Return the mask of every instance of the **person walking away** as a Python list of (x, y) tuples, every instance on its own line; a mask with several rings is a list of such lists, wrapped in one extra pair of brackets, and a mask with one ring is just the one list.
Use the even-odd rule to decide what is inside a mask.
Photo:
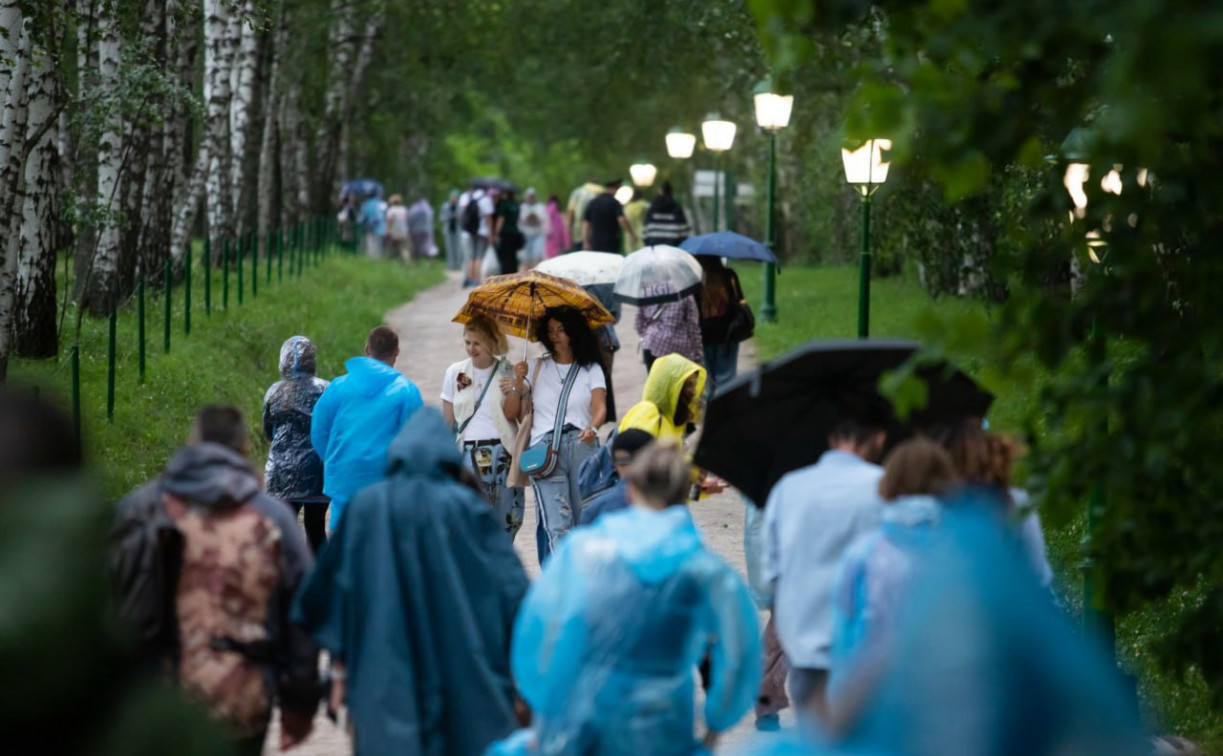
[(443, 416), (455, 434), (464, 462), (480, 480), (494, 518), (513, 540), (522, 523), (524, 512), (524, 488), (509, 486), (507, 479), (514, 461), (512, 454), (518, 431), (517, 419), (520, 413), (523, 393), (514, 384), (513, 367), (504, 356), (508, 349), (507, 339), (494, 322), (483, 316), (477, 316), (463, 327), (464, 344), (468, 357), (449, 366), (445, 372), (441, 394)]
[(619, 253), (622, 247), (621, 230), (627, 232), (634, 245), (639, 240), (625, 217), (623, 205), (613, 196), (622, 183), (621, 179), (613, 179), (605, 184), (603, 192), (589, 201), (582, 216), (581, 235), (584, 250)]
[(566, 222), (564, 216), (560, 209), (560, 202), (558, 196), (554, 194), (549, 197), (546, 207), (548, 227), (544, 257), (550, 259), (571, 250), (572, 243), (569, 230), (571, 225)]
[(703, 284), (700, 307), (700, 323), (706, 367), (714, 390), (735, 377), (740, 343), (731, 332), (731, 326), (737, 305), (746, 303), (738, 277), (734, 270), (723, 265), (721, 258), (706, 256), (696, 256), (703, 269)]
[[(606, 419), (606, 388), (596, 338), (581, 314), (570, 306), (549, 308), (535, 326), (535, 336), (547, 352), (530, 369), (525, 361), (516, 363), (514, 388), (523, 393), (520, 436), (515, 445), (551, 444), (557, 453), (557, 464), (548, 476), (529, 476), (536, 504), (537, 527), (536, 536), (538, 557), (541, 566), (580, 516), (581, 500), (578, 475), (582, 463), (598, 450), (598, 429)], [(511, 471), (510, 485), (525, 485), (529, 479), (516, 464)], [(554, 438), (559, 426), (560, 438)]]
[(244, 754), (261, 753), (274, 702), (280, 709), (283, 748), (291, 747), (308, 737), (321, 691), (317, 679), (317, 648), (307, 635), (288, 621), (292, 597), (314, 562), (296, 518), (286, 504), (260, 492), (259, 478), (248, 460), (249, 431), (239, 411), (230, 406), (210, 405), (198, 412), (187, 445), (173, 455), (160, 477), (135, 490), (118, 503), (112, 537), (116, 581), (127, 617), (151, 633), (144, 635), (146, 652), (169, 670), (185, 692), (205, 706), (214, 718), (225, 724)]
[[(705, 359), (702, 334), (700, 326), (700, 311), (694, 296), (686, 296), (680, 300), (640, 306), (635, 316), (634, 327), (641, 339), (643, 360), (648, 374), (656, 358), (672, 353), (679, 354), (695, 362), (704, 364)], [(648, 296), (662, 296), (675, 293), (674, 285), (666, 281), (649, 286), (644, 293)]]
[(481, 280), (481, 272), (489, 248), (492, 225), (495, 208), (493, 200), (485, 190), (477, 188), (473, 190), (467, 205), (462, 211), (461, 224), (464, 233), (470, 241), (469, 249), (470, 253), (466, 260), (466, 276), (465, 285), (477, 285)]
[(919, 565), (941, 513), (940, 498), (951, 491), (958, 481), (951, 458), (937, 443), (921, 437), (900, 443), (887, 457), (878, 490), (884, 504), (879, 527), (859, 536), (846, 551), (841, 560), (833, 594), (833, 621), (828, 686), (829, 708), (834, 718), (845, 715), (845, 699), (860, 695), (870, 674), (863, 672), (887, 663), (888, 649), (905, 602), (912, 575)]
[(642, 233), (645, 246), (660, 245), (678, 246), (691, 234), (691, 229), (682, 205), (674, 199), (672, 184), (664, 179), (660, 188), (660, 194), (652, 200), (646, 212)]
[(362, 204), (359, 216), (359, 220), (364, 230), (365, 248), (366, 254), (372, 259), (383, 259), (384, 253), (384, 243), (386, 235), (386, 223), (384, 203), (376, 193), (370, 192)]
[(535, 188), (528, 188), (524, 194), (524, 201), (520, 209), (519, 226), (524, 238), (524, 252), (523, 269), (528, 270), (533, 269), (544, 257), (545, 245), (549, 230), (549, 215), (545, 206), (539, 200)]
[[(632, 507), (601, 517), (596, 524), (573, 532), (528, 591), (513, 631), (512, 668), (519, 690), (534, 712), (533, 727), (497, 744), (489, 753), (502, 756), (544, 752), (534, 744), (559, 744), (555, 753), (609, 756), (693, 755), (713, 750), (720, 733), (732, 727), (751, 706), (760, 674), (759, 626), (748, 592), (737, 572), (705, 547), (684, 501), (691, 474), (680, 450), (674, 444), (660, 444), (641, 450), (626, 473)], [(710, 659), (710, 686), (703, 702), (706, 731), (700, 742), (694, 739), (695, 668), (705, 657)]]
[(313, 553), (317, 554), (326, 541), (326, 514), (328, 499), (323, 493), (323, 463), (315, 451), (310, 440), (311, 418), (315, 405), (329, 383), (316, 376), (316, 347), (306, 336), (292, 336), (281, 345), (278, 368), (282, 379), (271, 385), (265, 395), (262, 407), (262, 424), (265, 437), (270, 443), (265, 469), (265, 486), (268, 494), (289, 504), (298, 515), (305, 509), (304, 520), (305, 532)]
[(399, 354), (399, 339), (397, 334), (385, 325), (371, 329), (363, 355), (349, 359), (345, 364), (347, 373), (333, 380), (316, 403), (311, 425), (311, 443), (324, 463), (324, 493), (331, 498), (329, 528), (335, 529), (347, 503), (358, 490), (382, 479), (387, 446), (408, 419), (423, 403), (419, 389), (393, 366)]
[(389, 198), (386, 213), (386, 253), (388, 258), (408, 262), (410, 253), (408, 243), (408, 209), (404, 206), (400, 195), (394, 194)]
[(635, 189), (629, 202), (624, 208), (625, 217), (632, 232), (631, 237), (633, 241), (632, 246), (626, 242), (622, 250), (625, 255), (629, 254), (636, 250), (639, 240), (643, 238), (645, 215), (650, 204), (639, 189)]
[(420, 260), (436, 256), (437, 252), (433, 229), (434, 223), (434, 215), (433, 210), (427, 199), (421, 197), (407, 209), (407, 222), (412, 260)]
[(462, 251), (459, 227), (460, 208), (459, 203), (459, 192), (452, 188), (446, 201), (441, 204), (439, 215), (445, 252), (445, 258), (446, 270), (451, 271), (459, 270), (462, 265)]
[(832, 639), (832, 603), (837, 567), (844, 552), (857, 537), (877, 526), (883, 507), (877, 488), (884, 471), (876, 464), (886, 437), (886, 419), (882, 409), (871, 406), (843, 407), (828, 440), (829, 448), (816, 463), (785, 475), (770, 492), (765, 511), (764, 580), (772, 597), (778, 637), (789, 661), (789, 693), (800, 717), (827, 722), (826, 690)]
[(457, 479), (463, 465), (450, 427), (437, 410), (429, 406), (414, 414), (392, 442), (385, 459), (386, 479), (357, 493), (297, 599), (292, 617), (327, 649), (333, 661), (331, 707), (348, 706), (356, 754), (479, 756), (492, 742), (509, 734), (516, 726), (513, 683), (509, 663), (511, 628), (529, 582), (511, 544), (479, 495)]
[(643, 430), (657, 438), (682, 444), (690, 424), (698, 422), (700, 418), (700, 401), (705, 389), (706, 372), (703, 367), (679, 354), (667, 354), (654, 361), (643, 390), (642, 400), (629, 409), (619, 425), (620, 433), (635, 428)]
[(640, 450), (656, 440), (651, 434), (641, 429), (632, 428), (625, 431), (617, 433), (612, 441), (610, 450), (615, 479), (611, 486), (582, 507), (579, 524), (583, 526), (593, 524), (599, 517), (629, 507), (626, 472)]
[(582, 225), (588, 203), (603, 192), (603, 186), (592, 179), (571, 191), (566, 211), (566, 226), (573, 244), (572, 251), (583, 250), (582, 243), (583, 238)]
[(524, 247), (525, 239), (519, 228), (520, 205), (516, 200), (514, 190), (507, 190), (501, 194), (495, 208), (493, 235), (501, 275), (518, 272), (518, 252)]

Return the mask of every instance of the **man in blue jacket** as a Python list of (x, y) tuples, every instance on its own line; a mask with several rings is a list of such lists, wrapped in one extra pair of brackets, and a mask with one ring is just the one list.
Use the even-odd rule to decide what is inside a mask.
[(370, 332), (365, 348), (365, 356), (351, 358), (346, 363), (347, 374), (336, 378), (323, 393), (315, 406), (311, 427), (311, 443), (324, 463), (324, 493), (331, 498), (330, 527), (335, 530), (345, 506), (358, 490), (385, 478), (387, 447), (408, 419), (423, 403), (419, 389), (393, 366), (399, 354), (398, 334), (386, 326), (378, 326)]

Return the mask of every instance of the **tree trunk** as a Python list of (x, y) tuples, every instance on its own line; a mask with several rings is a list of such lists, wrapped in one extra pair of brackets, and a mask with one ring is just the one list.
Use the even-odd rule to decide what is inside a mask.
[[(136, 172), (133, 164), (133, 184), (139, 182), (139, 204), (130, 210), (134, 219), (138, 219), (139, 227), (133, 273), (136, 281), (142, 276), (148, 281), (151, 273), (161, 269), (161, 263), (166, 257), (171, 221), (169, 198), (173, 196), (173, 175), (167, 162), (165, 146), (168, 122), (175, 118), (173, 101), (158, 98), (156, 109), (163, 114), (164, 123), (156, 123), (157, 119), (150, 119), (139, 127), (145, 141), (146, 166), (144, 172)], [(142, 35), (149, 61), (163, 70), (170, 67), (170, 32), (172, 22), (168, 19), (169, 0), (148, 0), (142, 25)]]
[(56, 70), (45, 48), (37, 53), (32, 63), (26, 145), (25, 194), (22, 206), (15, 299), (16, 316), (14, 345), (17, 355), (36, 358), (54, 357), (58, 353), (55, 267), (56, 257), (56, 225), (54, 219), (57, 178), (57, 159), (55, 99), (59, 92)]
[[(118, 301), (121, 230), (121, 171), (123, 163), (123, 120), (118, 107), (112, 107), (105, 117), (98, 151), (97, 174), (97, 200), (102, 219), (96, 246), (85, 283), (87, 303), (90, 313), (98, 317), (107, 315)], [(98, 11), (98, 69), (103, 100), (111, 103), (119, 97), (119, 68), (121, 49), (116, 7), (105, 3)]]
[[(185, 103), (179, 99), (165, 125), (166, 137), (164, 151), (167, 174), (173, 181), (166, 196), (175, 202), (168, 210), (172, 220), (169, 236), (169, 257), (177, 264), (184, 256), (190, 233), (203, 196), (209, 158), (207, 142), (202, 142), (193, 164), (189, 154), (190, 142), (188, 129), (191, 117)], [(185, 0), (170, 0), (167, 10), (167, 34), (176, 52), (175, 58), (180, 86), (187, 91), (195, 91), (196, 76), (195, 62), (198, 45), (198, 14), (183, 11)], [(148, 271), (158, 270), (162, 258), (150, 259)]]
[(237, 233), (241, 236), (248, 232), (251, 215), (246, 207), (249, 182), (249, 140), (256, 122), (249, 116), (255, 100), (256, 70), (258, 62), (258, 49), (259, 33), (254, 27), (254, 0), (243, 0), (240, 11), (230, 23), (230, 35), (237, 39), (236, 52), (231, 77), (233, 98), (230, 110), (231, 182), (235, 215), (234, 220)]
[(277, 169), (279, 165), (281, 120), (279, 116), (282, 100), (282, 52), (287, 39), (287, 28), (284, 0), (278, 0), (276, 7), (275, 24), (271, 36), (266, 93), (264, 99), (264, 110), (262, 137), (259, 153), (257, 192), (258, 204), (257, 230), (260, 239), (266, 239), (270, 230), (278, 225), (279, 203), (274, 204), (278, 191)]
[(229, 135), (231, 96), (230, 79), (236, 41), (229, 36), (235, 28), (230, 24), (231, 10), (227, 0), (205, 0), (205, 89), (207, 104), (207, 113), (203, 144), (207, 145), (207, 173), (206, 190), (209, 233), (215, 243), (233, 237), (231, 164)]
[[(78, 302), (84, 299), (97, 238), (98, 230), (92, 217), (85, 207), (88, 199), (94, 196), (98, 159), (96, 138), (85, 130), (81, 130), (72, 162), (74, 170), (72, 190), (84, 212), (78, 217), (75, 227), (75, 245), (72, 296)], [(92, 98), (87, 93), (97, 91), (100, 85), (98, 73), (97, 0), (77, 0), (77, 67), (78, 77), (76, 98), (79, 103), (77, 117), (82, 124), (91, 120)]]
[(354, 4), (351, 0), (332, 0), (331, 9), (328, 47), (331, 52), (324, 103), (324, 113), (316, 137), (316, 160), (313, 182), (314, 205), (316, 209), (333, 207), (337, 193), (340, 173), (345, 167), (340, 161), (343, 141), (343, 126), (354, 84), (351, 67), (356, 53), (356, 41), (353, 22)]
[(0, 227), (6, 232), (0, 240), (0, 382), (5, 381), (16, 317), (15, 283), (18, 264), (18, 246), (20, 217), (15, 211), (23, 193), (25, 153), (24, 147), (28, 106), (28, 89), (27, 84), (31, 43), (30, 19), (19, 19), (19, 40), (12, 54), (13, 66), (4, 100), (4, 109), (0, 117), (0, 136), (3, 140), (0, 167)]

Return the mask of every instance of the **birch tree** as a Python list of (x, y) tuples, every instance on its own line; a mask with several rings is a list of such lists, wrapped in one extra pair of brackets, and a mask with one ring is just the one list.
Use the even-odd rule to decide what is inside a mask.
[(230, 109), (232, 98), (230, 80), (237, 42), (232, 36), (236, 28), (230, 24), (234, 11), (226, 0), (204, 0), (205, 94), (207, 113), (202, 143), (207, 145), (207, 166), (206, 196), (209, 233), (215, 241), (233, 236), (230, 126)]
[(258, 44), (259, 34), (256, 28), (255, 8), (253, 0), (242, 0), (238, 12), (231, 17), (229, 28), (230, 40), (236, 39), (236, 53), (231, 70), (232, 100), (230, 111), (230, 184), (232, 188), (232, 200), (235, 211), (234, 221), (236, 233), (243, 236), (246, 232), (248, 215), (245, 211), (246, 197), (249, 178), (247, 169), (250, 163), (248, 152), (248, 139), (255, 121), (250, 117), (255, 96), (256, 71), (258, 63)]
[(17, 15), (17, 23), (20, 30), (17, 43), (12, 52), (13, 67), (4, 98), (4, 107), (0, 120), (0, 138), (4, 139), (0, 147), (0, 225), (6, 232), (0, 243), (0, 380), (7, 376), (7, 366), (12, 347), (13, 326), (16, 319), (15, 304), (15, 281), (18, 264), (16, 240), (13, 227), (14, 209), (23, 190), (24, 178), (24, 139), (28, 105), (27, 82), (31, 42), (30, 20)]
[(123, 120), (119, 100), (119, 70), (122, 48), (115, 2), (104, 2), (98, 8), (98, 71), (103, 112), (103, 123), (98, 152), (96, 201), (102, 218), (97, 244), (88, 268), (86, 285), (86, 303), (92, 316), (104, 316), (115, 306), (119, 293), (119, 262), (121, 235), (120, 173), (123, 160)]

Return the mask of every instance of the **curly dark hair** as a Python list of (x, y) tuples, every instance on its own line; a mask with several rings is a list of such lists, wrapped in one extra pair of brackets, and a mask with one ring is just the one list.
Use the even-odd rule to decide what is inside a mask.
[(569, 339), (576, 363), (582, 367), (601, 363), (600, 351), (596, 337), (579, 311), (569, 306), (549, 307), (535, 325), (535, 337), (551, 353), (555, 348), (548, 335), (548, 325), (551, 320), (558, 320)]

